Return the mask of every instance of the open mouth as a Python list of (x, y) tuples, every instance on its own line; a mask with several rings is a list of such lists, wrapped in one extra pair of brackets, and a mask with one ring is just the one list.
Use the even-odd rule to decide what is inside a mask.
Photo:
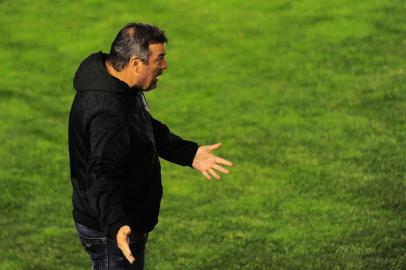
[(163, 73), (159, 74), (158, 74), (156, 78), (156, 81), (159, 81), (159, 79), (162, 74)]

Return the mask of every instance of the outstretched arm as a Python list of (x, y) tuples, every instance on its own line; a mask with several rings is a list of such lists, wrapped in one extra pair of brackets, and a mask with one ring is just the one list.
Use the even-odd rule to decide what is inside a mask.
[(211, 179), (212, 176), (219, 180), (221, 178), (218, 172), (225, 173), (223, 174), (228, 174), (230, 171), (221, 166), (222, 165), (231, 166), (235, 165), (229, 161), (216, 156), (211, 151), (221, 148), (221, 143), (216, 144), (207, 146), (200, 146), (197, 151), (192, 164), (192, 167), (204, 175), (207, 179)]
[(166, 125), (155, 119), (151, 116), (153, 131), (156, 143), (159, 156), (164, 159), (179, 165), (192, 167), (192, 162), (195, 155), (199, 146), (197, 143), (191, 141), (185, 140), (175, 134), (172, 133)]
[(200, 146), (194, 142), (185, 140), (178, 136), (170, 132), (167, 126), (155, 119), (151, 117), (154, 135), (156, 139), (159, 156), (178, 165), (190, 166), (203, 174), (206, 178), (211, 179), (212, 176), (220, 180), (219, 172), (226, 174), (230, 172), (220, 165), (233, 166), (233, 163), (229, 161), (216, 156), (211, 152), (221, 147), (221, 143), (207, 146)]

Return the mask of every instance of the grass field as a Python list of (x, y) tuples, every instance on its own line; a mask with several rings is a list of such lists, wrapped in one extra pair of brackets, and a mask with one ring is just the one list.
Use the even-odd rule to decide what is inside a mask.
[(107, 51), (118, 29), (128, 22), (139, 21), (155, 24), (166, 30), (169, 41), (167, 49), (169, 68), (160, 81), (160, 87), (146, 95), (153, 115), (170, 126), (175, 133), (203, 144), (224, 143), (219, 155), (235, 162), (232, 173), (219, 181), (207, 181), (196, 172), (163, 161), (164, 195), (159, 224), (150, 235), (147, 256), (147, 269), (321, 269), (406, 269), (406, 19), (406, 3), (399, 0), (352, 1), (346, 0), (317, 1), (313, 0), (201, 1), (46, 1), (5, 0), (0, 3), (0, 270), (90, 269), (90, 262), (76, 236), (71, 215), (71, 189), (67, 148), (67, 118), (74, 92), (72, 84), (73, 75), (80, 61), (90, 53), (100, 50)]

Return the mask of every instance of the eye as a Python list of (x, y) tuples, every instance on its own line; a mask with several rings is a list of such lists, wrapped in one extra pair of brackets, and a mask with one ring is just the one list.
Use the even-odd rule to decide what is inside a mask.
[(158, 57), (156, 61), (157, 63), (161, 64), (163, 61), (165, 57), (165, 55), (162, 55), (158, 56)]

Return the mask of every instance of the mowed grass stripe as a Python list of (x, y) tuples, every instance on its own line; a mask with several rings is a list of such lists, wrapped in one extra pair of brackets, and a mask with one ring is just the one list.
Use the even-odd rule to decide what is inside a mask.
[(405, 37), (406, 25), (403, 18), (406, 6), (400, 1), (257, 1), (253, 3), (241, 1), (151, 1), (147, 3), (94, 1), (35, 1), (1, 2), (0, 79), (0, 137), (2, 141), (0, 165), (0, 235), (0, 269), (89, 269), (89, 261), (76, 237), (70, 214), (71, 209), (67, 146), (67, 117), (74, 92), (71, 81), (76, 67), (83, 58), (97, 50), (107, 50), (119, 27), (130, 21), (154, 22), (165, 29), (169, 37), (168, 52), (169, 68), (162, 78), (159, 88), (146, 95), (154, 116), (168, 124), (176, 133), (204, 144), (224, 142), (219, 154), (235, 162), (237, 166), (221, 182), (207, 181), (193, 171), (163, 162), (164, 196), (159, 225), (150, 236), (147, 264), (148, 269), (402, 269), (406, 268), (405, 253), (405, 154)]

